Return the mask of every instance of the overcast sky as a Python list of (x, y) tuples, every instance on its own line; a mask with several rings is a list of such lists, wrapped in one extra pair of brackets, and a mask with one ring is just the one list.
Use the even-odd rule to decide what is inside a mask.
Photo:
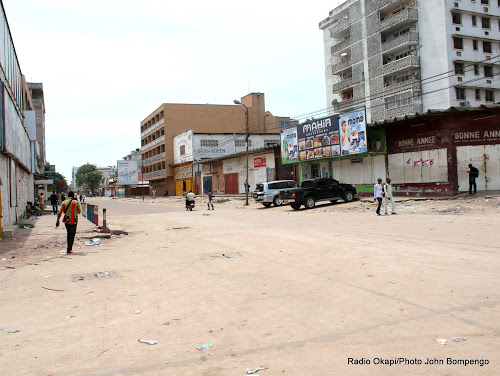
[(279, 116), (298, 117), (326, 107), (324, 72), (323, 37), (318, 25), (342, 0), (287, 1), (283, 0), (243, 2), (221, 0), (217, 1), (115, 0), (3, 0), (4, 6), (22, 71), (29, 82), (43, 82), (46, 108), (46, 144), (47, 160), (71, 182), (71, 166), (79, 166), (88, 162), (101, 166), (116, 165), (116, 161), (140, 146), (140, 122), (163, 103), (229, 104), (251, 92), (264, 92), (266, 97), (266, 109)]

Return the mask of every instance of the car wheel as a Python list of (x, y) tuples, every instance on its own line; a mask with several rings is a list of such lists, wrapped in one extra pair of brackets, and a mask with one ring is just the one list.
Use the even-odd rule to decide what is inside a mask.
[(290, 205), (294, 210), (298, 210), (300, 209), (300, 205), (298, 204), (290, 204)]
[(269, 203), (263, 203), (263, 205), (267, 208), (268, 208), (273, 204)]
[(351, 202), (353, 200), (353, 196), (352, 192), (345, 192), (344, 197), (344, 201), (347, 202)]
[(335, 203), (339, 200), (330, 200), (331, 203)]
[(305, 205), (306, 208), (309, 209), (314, 208), (315, 204), (315, 202), (314, 198), (310, 197), (309, 196), (306, 200)]
[(281, 206), (283, 204), (279, 196), (275, 196), (273, 200), (273, 205), (277, 207), (277, 206)]

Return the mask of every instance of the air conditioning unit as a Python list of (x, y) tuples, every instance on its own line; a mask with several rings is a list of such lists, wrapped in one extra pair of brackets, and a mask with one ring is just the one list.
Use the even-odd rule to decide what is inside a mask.
[(456, 31), (460, 31), (460, 27), (456, 27)]
[(462, 77), (457, 77), (458, 82), (462, 82)]
[(486, 12), (490, 11), (489, 10), (488, 7), (483, 7), (483, 11)]
[(459, 7), (459, 3), (458, 2), (454, 2), (454, 7), (457, 8)]
[(491, 84), (493, 82), (490, 80), (486, 80), (487, 85), (488, 84)]
[(461, 101), (463, 102), (459, 102), (459, 106), (461, 107), (465, 107), (470, 106), (470, 102), (468, 101)]
[(456, 54), (457, 56), (461, 56), (461, 52), (459, 51), (457, 51)]

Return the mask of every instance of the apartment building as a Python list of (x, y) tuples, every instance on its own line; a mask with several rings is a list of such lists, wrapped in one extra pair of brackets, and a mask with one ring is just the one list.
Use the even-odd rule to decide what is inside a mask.
[(427, 111), (431, 109), (446, 109), (450, 107), (476, 107), (482, 104), (492, 104), (500, 101), (499, 57), (500, 53), (500, 0), (349, 0), (330, 12), (329, 17), (320, 22), (319, 27), (323, 32), (325, 53), (325, 74), (328, 106), (333, 113), (341, 113), (365, 106), (368, 123)]
[[(275, 117), (269, 112), (265, 110), (265, 99), (263, 93), (251, 93), (240, 99), (243, 105), (180, 104), (164, 103), (141, 122), (141, 149), (143, 165), (143, 177), (150, 182), (150, 187), (156, 190), (158, 195), (163, 195), (167, 191), (171, 193), (176, 192), (175, 182), (179, 176), (179, 171), (174, 170), (174, 136), (191, 129), (196, 133), (241, 133), (246, 131), (247, 121), (250, 133), (272, 133), (279, 134), (279, 128), (282, 124), (289, 125), (290, 117)], [(215, 139), (210, 146), (217, 148)]]

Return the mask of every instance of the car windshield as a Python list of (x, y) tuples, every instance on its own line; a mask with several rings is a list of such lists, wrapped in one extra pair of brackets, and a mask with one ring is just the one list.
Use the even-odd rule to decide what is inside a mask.
[(307, 180), (302, 182), (301, 188), (314, 188), (314, 182), (311, 180)]
[(257, 184), (256, 187), (255, 191), (260, 192), (264, 191), (263, 190), (264, 185), (262, 184)]

